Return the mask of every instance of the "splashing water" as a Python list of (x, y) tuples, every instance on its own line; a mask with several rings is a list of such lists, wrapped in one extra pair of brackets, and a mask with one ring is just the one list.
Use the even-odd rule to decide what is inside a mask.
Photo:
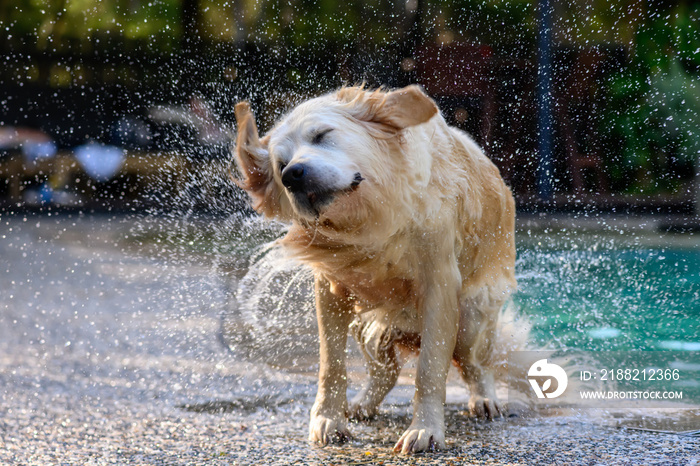
[(238, 314), (247, 327), (250, 338), (243, 342), (249, 356), (275, 366), (292, 367), (298, 369), (308, 368), (317, 362), (317, 328), (314, 308), (313, 285), (313, 275), (311, 270), (288, 257), (283, 248), (274, 242), (258, 247), (252, 257), (250, 270), (239, 284), (236, 299), (237, 308), (232, 311)]
[(645, 236), (622, 240), (605, 235), (578, 234), (574, 236), (550, 235), (541, 236), (533, 243), (532, 238), (521, 238), (517, 266), (520, 292), (514, 298), (522, 311), (534, 321), (533, 337), (537, 343), (554, 349), (571, 348), (586, 350), (691, 350), (700, 344), (700, 274), (700, 251), (697, 246), (673, 244), (673, 236), (646, 235), (646, 241), (653, 240), (653, 244), (644, 245), (638, 244)]
[[(521, 231), (518, 235), (518, 260), (516, 265), (519, 290), (514, 297), (516, 308), (533, 322), (532, 345), (538, 348), (623, 351), (636, 350), (696, 350), (700, 344), (700, 327), (697, 322), (700, 315), (700, 251), (687, 235), (675, 244), (673, 235), (642, 234), (621, 239), (610, 233), (560, 233), (555, 232), (527, 234)], [(264, 244), (253, 249), (248, 271), (238, 285), (235, 303), (229, 312), (224, 330), (228, 344), (233, 347), (244, 342), (234, 335), (236, 321), (243, 322), (248, 334), (247, 347), (251, 355), (274, 365), (289, 366), (300, 362), (304, 368), (316, 361), (317, 345), (312, 276), (311, 271), (292, 261), (277, 244)], [(271, 351), (260, 353), (260, 342), (272, 342)]]

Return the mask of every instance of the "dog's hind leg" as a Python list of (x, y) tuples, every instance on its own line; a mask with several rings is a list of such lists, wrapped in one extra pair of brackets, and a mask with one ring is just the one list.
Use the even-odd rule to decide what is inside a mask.
[(496, 395), (496, 391), (493, 362), (493, 356), (495, 340), (497, 333), (497, 321), (502, 303), (491, 303), (487, 304), (473, 300), (467, 300), (461, 304), (459, 329), (453, 357), (460, 371), (461, 376), (467, 384), (470, 391), (469, 410), (473, 416), (491, 419), (505, 415), (505, 407), (499, 401)]
[(390, 343), (377, 351), (376, 354), (370, 354), (369, 349), (358, 339), (367, 363), (369, 379), (367, 384), (352, 400), (349, 407), (349, 416), (353, 419), (362, 420), (370, 418), (376, 415), (378, 406), (395, 385), (397, 381), (401, 369), (397, 351), (394, 344)]

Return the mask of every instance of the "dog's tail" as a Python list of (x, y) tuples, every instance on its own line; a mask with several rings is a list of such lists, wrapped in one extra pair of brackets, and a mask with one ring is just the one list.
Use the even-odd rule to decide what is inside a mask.
[[(495, 346), (492, 356), (492, 367), (496, 368), (496, 379), (507, 387), (509, 411), (513, 414), (524, 414), (534, 409), (532, 387), (528, 377), (532, 364), (539, 358), (546, 358), (548, 363), (556, 365), (565, 371), (568, 376), (568, 391), (575, 392), (586, 389), (591, 390), (600, 389), (600, 381), (583, 382), (573, 375), (584, 369), (595, 367), (595, 362), (589, 354), (585, 352), (562, 348), (555, 350), (533, 344), (530, 335), (532, 325), (527, 317), (518, 311), (516, 305), (510, 300), (501, 311)], [(559, 401), (563, 404), (571, 404), (570, 398), (564, 397)], [(553, 406), (557, 404), (557, 400), (548, 400), (548, 405)]]
[(511, 298), (503, 307), (500, 312), (493, 350), (491, 356), (490, 367), (495, 368), (495, 377), (500, 386), (508, 392), (500, 394), (502, 400), (507, 400), (507, 408), (509, 415), (515, 415), (519, 416), (530, 415), (535, 407), (531, 399), (528, 395), (531, 388), (527, 377), (529, 366), (524, 362), (524, 358), (515, 356), (520, 352), (534, 350), (531, 339), (532, 324), (527, 316), (520, 312)]
[(509, 376), (509, 372), (512, 373), (518, 369), (513, 367), (513, 362), (509, 356), (514, 352), (519, 351), (526, 351), (531, 349), (529, 343), (532, 325), (528, 318), (517, 311), (516, 307), (512, 300), (509, 300), (500, 312), (492, 359), (490, 366), (496, 368), (496, 379), (502, 382), (506, 382)]

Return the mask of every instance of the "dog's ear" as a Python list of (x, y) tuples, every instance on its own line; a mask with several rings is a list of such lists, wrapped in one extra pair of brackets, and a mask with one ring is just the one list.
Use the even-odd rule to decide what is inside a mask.
[(408, 127), (426, 122), (438, 112), (436, 104), (422, 90), (419, 86), (413, 85), (390, 92), (382, 90), (367, 91), (361, 86), (344, 88), (338, 91), (337, 96), (340, 101), (346, 103), (349, 111), (358, 120), (373, 124), (386, 133), (393, 134)]
[(243, 177), (243, 180), (233, 180), (253, 198), (253, 207), (258, 211), (264, 201), (267, 189), (272, 180), (266, 139), (260, 140), (254, 116), (248, 102), (240, 102), (234, 107), (235, 115), (238, 125), (238, 132), (235, 153), (237, 165)]
[(405, 128), (427, 122), (431, 118), (438, 112), (438, 108), (432, 99), (426, 95), (420, 87), (416, 85), (410, 85), (410, 86), (390, 92), (386, 96), (382, 104), (378, 110), (376, 116), (379, 121), (394, 127), (400, 130)]

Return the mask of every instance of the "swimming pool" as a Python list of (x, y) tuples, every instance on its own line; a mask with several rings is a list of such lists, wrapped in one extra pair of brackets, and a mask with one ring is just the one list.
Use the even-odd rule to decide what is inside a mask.
[(532, 336), (535, 344), (553, 349), (571, 348), (585, 350), (677, 350), (700, 351), (700, 239), (689, 235), (659, 234), (654, 232), (622, 233), (611, 231), (594, 233), (568, 230), (532, 232), (524, 229), (518, 233), (518, 258), (516, 266), (519, 288), (514, 300), (519, 310), (530, 318), (533, 325)]

